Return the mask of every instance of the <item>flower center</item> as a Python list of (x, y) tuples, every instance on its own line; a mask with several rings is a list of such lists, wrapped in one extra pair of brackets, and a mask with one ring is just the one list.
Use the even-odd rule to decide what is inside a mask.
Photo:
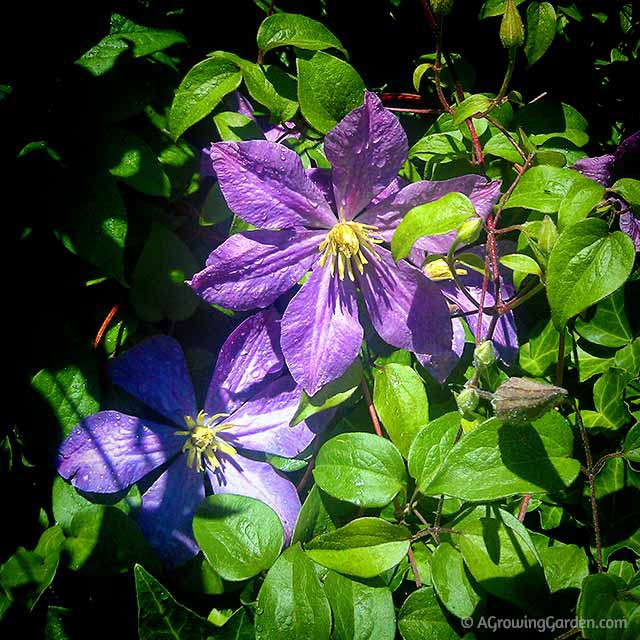
[(187, 454), (187, 465), (199, 472), (204, 471), (206, 466), (213, 470), (221, 465), (217, 457), (217, 451), (227, 455), (233, 455), (237, 453), (236, 449), (216, 434), (220, 431), (230, 428), (234, 425), (225, 423), (214, 424), (220, 419), (230, 414), (219, 413), (209, 417), (203, 410), (197, 416), (195, 420), (189, 416), (185, 416), (185, 422), (189, 429), (184, 431), (177, 431), (174, 435), (188, 436), (181, 450)]
[(345, 270), (351, 281), (355, 280), (353, 264), (361, 275), (364, 271), (364, 265), (369, 262), (362, 249), (366, 250), (370, 257), (380, 259), (374, 248), (374, 244), (379, 244), (384, 241), (374, 235), (377, 230), (375, 226), (349, 221), (342, 220), (333, 226), (319, 246), (319, 250), (322, 254), (319, 265), (323, 267), (329, 263), (332, 276), (335, 272), (336, 263), (340, 280), (344, 280)]
[[(428, 278), (433, 281), (451, 280), (453, 279), (453, 275), (446, 261), (442, 257), (429, 262), (423, 267), (423, 271)], [(466, 269), (456, 268), (456, 275), (466, 275), (467, 273)]]

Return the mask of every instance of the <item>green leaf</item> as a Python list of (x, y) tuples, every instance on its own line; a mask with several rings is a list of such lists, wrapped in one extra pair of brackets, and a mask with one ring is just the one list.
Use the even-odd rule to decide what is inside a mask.
[(283, 527), (277, 514), (268, 506), (262, 502), (253, 498), (228, 494), (220, 494), (208, 497), (199, 505), (193, 520), (193, 530), (195, 538), (207, 559), (216, 572), (226, 580), (237, 581), (248, 579), (271, 567), (281, 551), (284, 541)]
[(376, 587), (352, 580), (335, 572), (329, 572), (324, 587), (333, 613), (334, 623), (332, 636), (333, 640), (393, 640), (395, 636), (396, 619), (394, 606), (391, 592), (387, 587)]
[(34, 551), (28, 551), (21, 546), (0, 568), (0, 586), (12, 601), (19, 599), (23, 601), (29, 610), (33, 609), (44, 592), (49, 587), (55, 576), (59, 563), (61, 549), (64, 543), (64, 537), (61, 527), (55, 525), (43, 532)]
[(188, 319), (198, 306), (198, 299), (185, 281), (197, 271), (199, 266), (189, 249), (180, 238), (164, 226), (156, 223), (153, 226), (134, 271), (131, 293), (131, 299), (137, 313), (142, 319), (152, 322), (158, 322), (165, 318), (175, 322)]
[(84, 418), (100, 410), (100, 387), (94, 353), (83, 350), (70, 354), (69, 362), (58, 367), (39, 371), (31, 381), (31, 385), (45, 400), (60, 424), (62, 435), (66, 437), (77, 424)]
[(547, 294), (554, 323), (560, 331), (564, 328), (568, 320), (613, 292), (623, 284), (632, 271), (635, 255), (635, 248), (632, 240), (622, 232), (609, 233), (607, 222), (597, 219), (585, 219), (571, 226), (561, 234), (549, 258), (547, 273)]
[(273, 120), (280, 122), (293, 119), (298, 109), (296, 80), (277, 66), (271, 65), (261, 66), (248, 62), (242, 66), (244, 80), (251, 97), (271, 111)]
[(523, 159), (519, 152), (514, 147), (507, 137), (502, 133), (497, 133), (487, 141), (483, 149), (484, 155), (493, 155), (504, 159), (510, 162), (521, 163)]
[(589, 561), (584, 550), (576, 545), (563, 543), (538, 533), (531, 533), (533, 542), (540, 556), (546, 580), (551, 593), (555, 593), (564, 589), (580, 588), (583, 580), (589, 573)]
[(581, 180), (573, 183), (560, 203), (558, 211), (558, 228), (561, 232), (573, 224), (587, 217), (596, 206), (604, 200), (605, 192), (605, 187), (592, 180), (586, 181)]
[(127, 227), (127, 213), (115, 180), (110, 174), (94, 172), (89, 176), (77, 176), (75, 180), (69, 184), (70, 191), (67, 196), (70, 201), (65, 204), (63, 227), (67, 234), (66, 246), (84, 259), (100, 268), (105, 275), (112, 276), (124, 284), (124, 262), (123, 258)]
[(187, 640), (204, 640), (209, 637), (216, 637), (216, 629), (212, 624), (189, 609), (178, 603), (164, 586), (141, 566), (137, 564), (134, 569), (136, 592), (138, 607), (138, 631), (140, 640), (156, 640), (160, 639)]
[[(479, 17), (481, 19), (503, 15), (505, 10), (506, 0), (486, 0), (482, 7)], [(516, 6), (521, 4), (526, 0), (514, 0)]]
[[(256, 121), (244, 115), (234, 112), (221, 112), (215, 114), (213, 118), (221, 140), (226, 141), (239, 141), (264, 139), (264, 135), (262, 130)], [(220, 192), (217, 181), (210, 193), (216, 188), (222, 202), (226, 207), (226, 202)], [(215, 218), (210, 220), (210, 216), (202, 215), (209, 221), (216, 222)], [(226, 217), (230, 217), (231, 213), (227, 206), (229, 213)]]
[(437, 547), (431, 559), (431, 577), (433, 585), (440, 599), (447, 609), (459, 619), (471, 617), (481, 599), (478, 587), (473, 585), (469, 573), (465, 566), (460, 551), (446, 541), (442, 541)]
[(453, 124), (459, 126), (467, 119), (478, 113), (482, 113), (488, 110), (491, 106), (492, 102), (487, 96), (480, 94), (475, 94), (466, 98), (460, 105), (456, 107), (453, 116)]
[(631, 342), (633, 336), (624, 309), (624, 291), (620, 289), (607, 297), (598, 304), (595, 310), (595, 314), (590, 319), (576, 318), (575, 329), (579, 335), (590, 342), (607, 347), (621, 347)]
[(312, 415), (333, 407), (340, 405), (350, 398), (356, 391), (362, 379), (363, 374), (361, 361), (357, 359), (340, 378), (322, 387), (315, 395), (310, 397), (303, 390), (299, 405), (294, 416), (291, 421), (291, 426), (295, 426)]
[(269, 571), (259, 592), (255, 617), (256, 640), (275, 640), (285, 637), (291, 640), (328, 639), (330, 635), (331, 623), (331, 615), (329, 603), (320, 583), (312, 562), (301, 549), (300, 545), (296, 544), (286, 549)]
[(625, 459), (634, 462), (640, 462), (640, 423), (636, 423), (628, 432), (623, 444), (622, 451)]
[(637, 206), (640, 205), (640, 180), (628, 178), (623, 178), (616, 181), (610, 189), (610, 190), (618, 195), (631, 205)]
[(574, 183), (588, 184), (592, 182), (577, 172), (569, 169), (545, 165), (539, 165), (531, 168), (524, 173), (506, 204), (506, 208), (521, 207), (547, 213), (555, 213)]
[(349, 112), (363, 104), (365, 85), (358, 73), (347, 63), (331, 55), (319, 51), (307, 58), (297, 57), (298, 81), (298, 101), (303, 115), (310, 125), (322, 133), (327, 133)]
[(569, 486), (576, 478), (580, 469), (580, 462), (570, 457), (573, 450), (573, 435), (567, 422), (557, 412), (551, 412), (530, 424), (520, 425), (502, 424), (495, 418), (486, 421), (470, 432), (464, 435), (445, 457), (436, 476), (422, 491), (426, 496), (443, 494), (471, 501), (486, 501), (521, 493), (542, 493), (559, 491)]
[(543, 56), (553, 41), (556, 31), (556, 14), (552, 5), (548, 2), (533, 2), (527, 6), (526, 17), (526, 38), (524, 50), (529, 66), (532, 65)]
[(542, 569), (538, 561), (538, 556), (526, 530), (514, 528), (511, 522), (503, 517), (482, 517), (465, 525), (462, 534), (456, 538), (466, 566), (480, 586), (492, 594), (527, 610), (539, 611), (546, 595), (546, 586)]
[(444, 459), (454, 443), (460, 426), (460, 414), (456, 412), (450, 412), (432, 421), (418, 433), (410, 448), (408, 458), (408, 467), (411, 475), (416, 481), (417, 488), (421, 491), (430, 484), (437, 473)]
[(169, 116), (169, 128), (175, 140), (191, 126), (203, 118), (213, 110), (225, 95), (237, 89), (242, 79), (242, 74), (237, 65), (230, 61), (220, 57), (215, 57), (204, 60), (193, 67), (183, 79), (175, 95)]
[(405, 527), (391, 524), (379, 518), (363, 517), (352, 521), (343, 527), (315, 538), (305, 546), (306, 553), (317, 563), (340, 573), (363, 578), (373, 577), (397, 565), (407, 553), (410, 543), (410, 533)]
[(460, 193), (452, 192), (434, 201), (415, 207), (408, 212), (398, 226), (393, 235), (391, 245), (393, 257), (396, 261), (408, 256), (413, 246), (418, 239), (424, 236), (439, 235), (447, 233), (456, 229), (469, 218), (477, 215), (473, 206), (468, 197)]
[(404, 486), (405, 474), (404, 462), (400, 453), (392, 443), (385, 439), (369, 433), (344, 433), (331, 438), (320, 448), (313, 473), (314, 477), (319, 487), (333, 497), (366, 507), (381, 507), (389, 503)]
[(579, 619), (592, 621), (589, 628), (584, 628), (584, 637), (593, 640), (617, 640), (623, 638), (624, 628), (621, 626), (615, 627), (611, 621), (619, 621), (625, 618), (625, 612), (617, 581), (612, 577), (606, 574), (594, 574), (586, 577), (582, 584), (582, 589), (577, 604), (576, 615)]
[(463, 140), (463, 136), (459, 131), (445, 133), (436, 133), (424, 136), (419, 140), (410, 148), (408, 158), (417, 158), (427, 162), (437, 157), (441, 160), (444, 159), (454, 159), (463, 156), (467, 153)]
[(157, 562), (140, 530), (133, 520), (117, 508), (111, 506), (93, 505), (76, 514), (73, 518), (64, 547), (70, 569), (81, 570), (86, 573), (101, 574), (121, 573), (131, 569), (136, 562), (143, 562), (148, 566), (156, 566)]
[(432, 587), (424, 587), (408, 595), (398, 614), (398, 628), (404, 640), (458, 640), (460, 636), (450, 624), (442, 607)]
[[(590, 351), (594, 348), (587, 344), (579, 344), (583, 341), (579, 341), (577, 348), (579, 379), (581, 383), (596, 375), (602, 374), (614, 364), (612, 357), (602, 357)], [(589, 349), (582, 348), (588, 346)]]
[(143, 140), (131, 132), (120, 128), (111, 128), (105, 138), (104, 142), (100, 148), (105, 168), (116, 178), (142, 193), (153, 196), (169, 197), (171, 192), (171, 185), (162, 165), (149, 145)]
[(598, 426), (613, 429), (619, 428), (628, 422), (630, 418), (628, 411), (623, 400), (625, 388), (629, 380), (628, 374), (615, 368), (609, 368), (596, 382), (593, 389), (594, 404), (600, 416), (592, 426)]
[[(533, 376), (541, 377), (545, 375), (549, 369), (557, 363), (559, 342), (560, 335), (551, 321), (546, 322), (544, 321), (535, 327), (528, 342), (520, 347), (519, 356), (519, 365), (526, 372)], [(566, 330), (566, 337), (570, 337)]]
[(424, 384), (421, 378), (412, 367), (406, 365), (390, 363), (374, 370), (374, 387), (373, 402), (381, 420), (392, 441), (406, 458), (412, 442), (419, 431), (429, 420), (428, 414), (429, 406)]
[(535, 260), (529, 256), (524, 254), (515, 253), (504, 256), (500, 258), (500, 263), (512, 270), (527, 274), (541, 276), (542, 274), (541, 268)]
[(97, 44), (75, 61), (75, 64), (82, 67), (95, 76), (100, 76), (112, 69), (118, 57), (125, 51), (129, 49), (128, 43), (123, 41), (119, 36), (110, 36), (105, 37)]
[(613, 362), (613, 366), (626, 372), (630, 376), (634, 378), (637, 377), (640, 372), (640, 338), (637, 338), (632, 342), (616, 352)]
[(257, 43), (260, 50), (265, 53), (275, 48), (290, 45), (309, 50), (315, 51), (330, 48), (338, 49), (346, 55), (346, 51), (341, 43), (324, 25), (317, 21), (302, 15), (286, 13), (277, 13), (266, 18), (259, 27), (257, 38)]

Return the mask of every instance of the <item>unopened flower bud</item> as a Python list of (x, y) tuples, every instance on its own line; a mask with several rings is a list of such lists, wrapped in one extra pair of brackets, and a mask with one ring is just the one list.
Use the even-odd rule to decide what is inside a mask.
[(479, 238), (482, 227), (482, 219), (479, 217), (472, 217), (461, 224), (457, 231), (456, 241), (460, 244), (471, 244)]
[(556, 226), (552, 219), (547, 214), (542, 222), (538, 243), (541, 251), (542, 251), (548, 256), (553, 248), (558, 238), (558, 234)]
[(457, 397), (456, 401), (460, 414), (464, 417), (469, 417), (479, 404), (479, 395), (476, 389), (469, 387), (463, 389)]
[(539, 382), (530, 379), (513, 377), (507, 380), (498, 387), (493, 396), (492, 403), (496, 417), (502, 421), (514, 424), (526, 424), (544, 415), (562, 400), (569, 393), (563, 388)]
[(431, 0), (431, 6), (432, 12), (436, 15), (447, 15), (451, 12), (455, 0)]
[(489, 339), (481, 343), (476, 347), (473, 358), (473, 364), (476, 369), (486, 369), (495, 363), (496, 359), (496, 354), (492, 343)]
[(509, 49), (519, 47), (523, 44), (525, 35), (523, 23), (518, 10), (513, 0), (506, 0), (505, 11), (502, 20), (499, 33), (501, 41), (504, 47)]

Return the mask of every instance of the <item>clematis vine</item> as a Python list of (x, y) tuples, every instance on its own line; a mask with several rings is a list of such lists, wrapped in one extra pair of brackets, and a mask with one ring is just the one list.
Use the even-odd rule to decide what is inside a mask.
[(472, 175), (439, 182), (422, 181), (403, 186), (397, 175), (408, 154), (407, 137), (395, 115), (388, 111), (374, 94), (366, 91), (364, 103), (343, 118), (325, 137), (324, 152), (333, 168), (305, 170), (298, 155), (285, 146), (267, 141), (213, 143), (208, 154), (228, 206), (241, 218), (259, 229), (233, 235), (210, 254), (204, 270), (196, 274), (189, 284), (205, 301), (239, 311), (268, 306), (312, 271), (288, 305), (282, 320), (281, 346), (291, 375), (310, 394), (343, 374), (358, 355), (364, 332), (358, 316), (358, 290), (375, 331), (390, 345), (423, 354), (441, 354), (451, 350), (452, 334), (449, 310), (438, 285), (405, 260), (395, 264), (388, 249), (382, 246), (409, 209), (457, 190), (469, 196), (479, 213), (490, 211), (499, 194), (499, 183), (489, 183), (484, 177)]
[[(612, 186), (616, 179), (625, 176), (632, 176), (637, 177), (640, 173), (640, 130), (631, 135), (621, 142), (614, 153), (578, 160), (573, 167), (587, 177), (592, 179), (606, 187)], [(640, 251), (640, 220), (634, 214), (630, 205), (621, 198), (615, 195), (609, 195), (608, 201), (620, 215), (619, 220), (620, 229), (634, 241), (636, 251)]]
[[(285, 531), (285, 540), (289, 542), (301, 505), (295, 486), (276, 472), (270, 464), (247, 456), (242, 452), (269, 453), (287, 457), (295, 456), (309, 445), (315, 435), (308, 420), (292, 428), (288, 426), (299, 403), (301, 390), (285, 369), (279, 344), (280, 318), (272, 308), (247, 318), (232, 333), (221, 348), (202, 409), (198, 410), (194, 391), (181, 347), (172, 337), (164, 336), (152, 337), (134, 347), (113, 362), (109, 372), (113, 381), (155, 411), (164, 421), (158, 422), (113, 411), (101, 411), (82, 420), (61, 445), (58, 457), (58, 473), (81, 491), (109, 495), (125, 490), (135, 483), (146, 484), (137, 520), (150, 545), (169, 568), (182, 564), (199, 552), (190, 527), (194, 512), (205, 496), (207, 483), (214, 493), (231, 493), (256, 498), (268, 504), (280, 517)], [(320, 428), (332, 415), (327, 412), (314, 416), (314, 428)]]

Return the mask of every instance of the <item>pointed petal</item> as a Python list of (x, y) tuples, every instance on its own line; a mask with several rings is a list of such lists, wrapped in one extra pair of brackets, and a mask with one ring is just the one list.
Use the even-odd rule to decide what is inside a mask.
[(390, 345), (418, 353), (441, 353), (450, 350), (452, 337), (451, 323), (448, 308), (438, 286), (427, 278), (416, 268), (404, 261), (395, 264), (388, 250), (378, 247), (379, 260), (371, 257), (363, 275), (358, 275), (358, 282), (374, 327), (379, 335)]
[(214, 493), (224, 493), (240, 495), (254, 498), (260, 500), (272, 508), (279, 517), (283, 525), (285, 534), (285, 544), (289, 544), (300, 510), (300, 501), (295, 486), (288, 480), (277, 473), (268, 463), (252, 460), (241, 455), (237, 455), (223, 460), (224, 472), (207, 470)]
[(287, 147), (263, 139), (243, 142), (220, 142), (212, 145), (210, 155), (221, 189), (230, 208), (241, 218), (257, 227), (269, 229), (298, 227), (325, 228), (332, 226), (335, 217), (320, 191), (308, 178), (298, 155)]
[(320, 232), (284, 230), (280, 231), (249, 231), (233, 235), (210, 254), (204, 270), (194, 275), (189, 284), (199, 296), (211, 304), (218, 304), (234, 310), (247, 310), (269, 306), (282, 294), (293, 287), (319, 257), (318, 247), (325, 234)]
[(615, 153), (615, 170), (617, 177), (630, 176), (636, 176), (640, 174), (640, 131), (638, 131), (623, 140), (618, 147)]
[(280, 317), (276, 309), (270, 308), (253, 315), (243, 321), (229, 336), (220, 349), (214, 372), (210, 383), (204, 405), (204, 411), (210, 415), (218, 413), (231, 413), (281, 373), (284, 366), (284, 359), (280, 347)]
[(109, 374), (113, 382), (157, 412), (171, 420), (177, 425), (184, 425), (184, 417), (196, 415), (197, 409), (194, 391), (182, 349), (177, 341), (168, 336), (154, 336), (138, 344), (110, 363)]
[(452, 318), (452, 323), (453, 337), (450, 351), (439, 354), (416, 354), (418, 360), (425, 369), (441, 384), (446, 380), (457, 364), (464, 350), (465, 338), (465, 331), (462, 323), (459, 318)]
[(396, 116), (386, 109), (378, 97), (373, 93), (365, 92), (364, 106), (355, 109), (342, 119), (325, 137), (324, 148), (326, 156), (332, 165), (335, 198), (338, 208), (347, 219), (351, 219), (359, 213), (386, 187), (392, 182), (407, 157), (408, 149), (407, 137)]
[(196, 472), (187, 466), (185, 456), (179, 456), (156, 480), (142, 496), (142, 504), (137, 517), (139, 526), (155, 552), (167, 568), (174, 568), (183, 564), (196, 555), (199, 549), (193, 537), (192, 520), (196, 509), (205, 496), (204, 485), (204, 474)]
[(112, 411), (101, 411), (82, 420), (61, 445), (58, 454), (57, 467), (59, 474), (79, 490), (96, 493), (115, 493), (127, 488), (180, 452), (184, 439), (174, 435), (175, 428)]
[(632, 239), (635, 245), (636, 251), (640, 251), (640, 219), (636, 218), (633, 213), (629, 212), (621, 215), (619, 221), (620, 229)]
[(234, 446), (248, 450), (269, 453), (286, 457), (293, 457), (305, 449), (316, 436), (304, 422), (290, 428), (289, 423), (293, 417), (300, 401), (302, 390), (288, 374), (270, 383), (228, 418), (228, 422), (234, 426), (230, 429), (221, 433), (221, 437), (231, 440)]
[(612, 181), (612, 173), (615, 162), (615, 156), (610, 154), (600, 156), (591, 158), (583, 158), (579, 160), (574, 164), (573, 168), (581, 173), (585, 176), (605, 186), (609, 186)]
[(363, 330), (358, 320), (358, 312), (354, 284), (347, 279), (340, 281), (337, 276), (332, 276), (328, 264), (326, 268), (316, 267), (307, 281), (289, 304), (283, 316), (281, 344), (287, 365), (294, 379), (311, 395), (315, 394), (322, 386), (344, 374), (357, 357), (363, 337)]
[[(306, 171), (308, 177), (321, 191), (327, 203), (329, 203), (334, 211), (336, 208), (333, 190), (332, 174), (332, 170), (328, 168), (311, 168)], [(335, 214), (333, 224), (337, 223), (338, 220)]]

